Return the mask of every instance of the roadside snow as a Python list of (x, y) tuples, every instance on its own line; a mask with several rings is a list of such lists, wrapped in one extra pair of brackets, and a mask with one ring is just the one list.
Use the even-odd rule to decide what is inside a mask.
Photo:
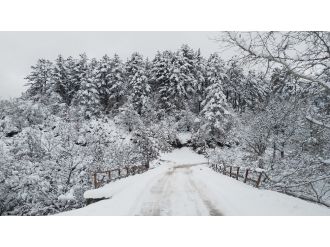
[(214, 203), (220, 207), (224, 215), (302, 215), (330, 215), (330, 208), (305, 201), (297, 198), (273, 191), (258, 189), (231, 178), (214, 172), (210, 169), (205, 167), (201, 168), (195, 166), (193, 170), (199, 170), (193, 173), (194, 178), (200, 182), (200, 187), (207, 196), (214, 199)]
[(165, 153), (161, 155), (160, 159), (163, 160), (169, 161), (178, 164), (188, 164), (203, 163), (207, 162), (207, 159), (202, 155), (197, 154), (187, 147), (183, 147), (185, 148), (177, 149), (174, 150), (170, 153)]
[(59, 215), (330, 215), (330, 209), (326, 207), (315, 204), (293, 197), (272, 191), (260, 190), (228, 177), (215, 172), (201, 163), (206, 162), (204, 157), (195, 153), (188, 148), (182, 148), (161, 156), (161, 165), (142, 174), (133, 176), (113, 182), (99, 189), (87, 191), (84, 196), (87, 198), (100, 198), (105, 197), (110, 199), (103, 200), (80, 209), (65, 212)]

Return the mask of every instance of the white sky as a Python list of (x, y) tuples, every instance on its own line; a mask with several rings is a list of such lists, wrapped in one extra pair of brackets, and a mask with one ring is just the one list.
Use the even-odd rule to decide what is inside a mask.
[(136, 51), (148, 57), (152, 58), (159, 49), (161, 51), (166, 49), (175, 50), (185, 43), (195, 49), (200, 48), (203, 56), (207, 56), (211, 53), (220, 51), (219, 45), (210, 39), (218, 35), (218, 32), (138, 32), (133, 32), (0, 32), (0, 99), (6, 99), (19, 96), (25, 89), (24, 84), (26, 83), (24, 77), (29, 73), (31, 65), (34, 65), (39, 58), (44, 58), (54, 60), (58, 54), (75, 57), (84, 52), (90, 57), (100, 57), (106, 54), (111, 55), (117, 52), (124, 61), (132, 53)]

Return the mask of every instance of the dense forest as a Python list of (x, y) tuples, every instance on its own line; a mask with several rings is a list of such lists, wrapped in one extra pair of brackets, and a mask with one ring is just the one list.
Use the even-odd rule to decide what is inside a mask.
[[(247, 57), (236, 56), (225, 61), (217, 52), (205, 58), (199, 50), (194, 50), (187, 45), (183, 45), (177, 51), (160, 51), (151, 59), (134, 52), (125, 62), (117, 55), (112, 56), (104, 55), (101, 59), (89, 58), (85, 53), (76, 58), (59, 56), (53, 61), (39, 59), (26, 77), (27, 89), (20, 98), (0, 101), (0, 215), (48, 215), (84, 206), (83, 192), (92, 187), (90, 172), (107, 168), (153, 162), (161, 152), (165, 152), (183, 145), (177, 137), (180, 132), (190, 133), (191, 137), (187, 144), (197, 152), (204, 154), (213, 162), (224, 162), (228, 164), (264, 169), (266, 176), (263, 187), (292, 195), (330, 206), (330, 129), (326, 121), (330, 114), (330, 96), (328, 88), (295, 72), (284, 62), (254, 54), (254, 58), (260, 58), (275, 63), (267, 68), (266, 73), (253, 66), (247, 66)], [(320, 81), (330, 81), (329, 61), (330, 51), (323, 61), (327, 67), (316, 77)], [(226, 42), (247, 52), (238, 38), (229, 33)], [(279, 46), (282, 50), (289, 49), (294, 43), (284, 43)], [(329, 33), (321, 34), (326, 36), (325, 44), (329, 46)], [(306, 51), (316, 48), (308, 45)], [(320, 48), (322, 44), (313, 44)], [(315, 57), (309, 56), (310, 62)]]

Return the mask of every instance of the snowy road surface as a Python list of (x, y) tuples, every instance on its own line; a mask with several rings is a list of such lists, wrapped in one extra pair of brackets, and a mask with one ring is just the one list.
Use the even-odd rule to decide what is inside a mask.
[(103, 200), (80, 209), (69, 211), (59, 215), (212, 215), (216, 216), (225, 215), (330, 215), (330, 209), (325, 207), (272, 191), (257, 189), (228, 177), (220, 174), (216, 173), (201, 163), (206, 162), (204, 157), (195, 153), (188, 148), (176, 149), (171, 153), (162, 155), (161, 160), (161, 165), (145, 173), (122, 179), (95, 190), (90, 190), (85, 193), (85, 198), (98, 198), (105, 197), (110, 199)]

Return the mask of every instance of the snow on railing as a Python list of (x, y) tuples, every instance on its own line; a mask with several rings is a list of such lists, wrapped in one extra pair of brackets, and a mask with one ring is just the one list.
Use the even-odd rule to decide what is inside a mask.
[(139, 165), (137, 166), (126, 166), (122, 168), (118, 168), (104, 171), (98, 171), (92, 172), (92, 180), (94, 188), (98, 188), (106, 183), (107, 183), (123, 178), (128, 177), (128, 176), (142, 173), (148, 170), (148, 166), (146, 165)]
[(210, 167), (215, 171), (231, 177), (232, 178), (236, 178), (234, 179), (238, 180), (242, 179), (244, 183), (250, 183), (254, 184), (254, 186), (258, 188), (260, 186), (262, 178), (264, 174), (264, 170), (259, 168), (254, 169), (250, 168), (246, 168), (237, 166), (233, 166), (221, 164), (211, 164)]

